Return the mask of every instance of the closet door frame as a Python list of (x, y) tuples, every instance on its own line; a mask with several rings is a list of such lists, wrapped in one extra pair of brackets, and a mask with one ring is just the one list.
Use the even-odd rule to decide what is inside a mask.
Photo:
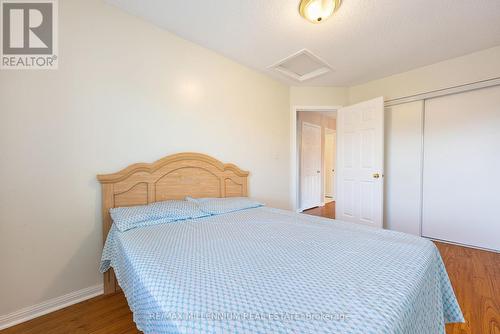
[[(419, 101), (423, 101), (422, 118), (422, 130), (421, 134), (422, 138), (421, 161), (421, 173), (420, 196), (420, 236), (422, 236), (423, 216), (424, 190), (424, 179), (423, 181), (425, 165), (424, 163), (425, 147), (425, 120), (426, 112), (425, 105), (426, 100), (451, 95), (459, 94), (476, 90), (480, 90), (486, 88), (500, 86), (500, 77), (469, 83), (437, 90), (409, 96), (392, 99), (385, 101), (384, 106), (387, 107), (395, 106), (411, 102)], [(472, 245), (468, 245), (456, 242), (444, 240), (432, 239), (448, 243), (460, 245), (468, 247), (490, 251), (498, 252), (498, 250), (480, 247)]]

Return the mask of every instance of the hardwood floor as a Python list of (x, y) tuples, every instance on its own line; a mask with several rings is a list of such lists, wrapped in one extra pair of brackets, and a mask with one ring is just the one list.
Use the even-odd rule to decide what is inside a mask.
[(446, 326), (447, 334), (467, 334), (471, 333), (490, 334), (500, 334), (500, 254), (496, 253), (447, 244), (443, 243), (435, 242), (441, 254), (453, 287), (466, 321), (464, 324), (450, 324)]
[[(442, 256), (460, 305), (466, 319), (466, 324), (451, 324), (446, 326), (446, 334), (500, 334), (500, 254), (436, 242), (438, 248)], [(0, 332), (0, 334), (68, 334), (77, 333), (108, 334), (131, 334), (140, 333), (136, 328), (132, 320), (132, 315), (122, 292), (113, 295), (97, 297), (7, 329)], [(334, 203), (329, 203), (326, 207), (309, 210), (305, 213), (333, 218), (334, 212)]]
[(326, 202), (325, 206), (318, 207), (303, 211), (303, 213), (313, 215), (320, 216), (328, 218), (335, 219), (335, 201), (327, 203)]
[(132, 318), (132, 314), (128, 306), (126, 299), (122, 293), (117, 293), (112, 295), (100, 296), (71, 306), (1, 331), (1, 334), (81, 334), (87, 333), (98, 334), (123, 334), (142, 333), (136, 329)]

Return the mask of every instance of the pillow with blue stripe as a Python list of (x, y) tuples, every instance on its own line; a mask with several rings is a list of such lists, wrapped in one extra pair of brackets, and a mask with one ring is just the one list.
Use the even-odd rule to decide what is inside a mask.
[(200, 210), (208, 214), (214, 215), (232, 212), (247, 209), (260, 207), (265, 205), (261, 203), (247, 197), (238, 197), (216, 198), (197, 198), (187, 197), (186, 200), (197, 204)]
[(156, 202), (146, 205), (114, 208), (110, 209), (110, 214), (116, 226), (120, 232), (123, 232), (134, 228), (159, 224), (172, 222), (181, 220), (199, 218), (209, 216), (210, 214), (203, 212), (195, 203), (182, 200), (167, 200), (169, 201)]

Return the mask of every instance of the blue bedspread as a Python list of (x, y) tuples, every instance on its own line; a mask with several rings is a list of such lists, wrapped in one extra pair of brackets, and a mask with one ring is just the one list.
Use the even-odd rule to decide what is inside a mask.
[(139, 228), (123, 232), (113, 228), (108, 237), (102, 256), (101, 272), (113, 267), (120, 285), (124, 291), (138, 328), (146, 333), (377, 333), (431, 334), (445, 333), (444, 322), (462, 322), (463, 318), (438, 251), (432, 242), (415, 236), (263, 207), (191, 220)]

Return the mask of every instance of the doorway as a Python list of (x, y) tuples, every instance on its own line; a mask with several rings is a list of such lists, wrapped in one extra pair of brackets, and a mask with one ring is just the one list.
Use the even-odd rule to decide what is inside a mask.
[[(320, 118), (319, 125), (326, 128), (335, 131), (335, 160), (330, 162), (325, 167), (325, 155), (322, 149), (322, 163), (319, 172), (322, 181), (320, 199), (313, 204), (321, 210), (325, 210), (324, 206), (333, 203), (335, 214), (330, 218), (377, 227), (382, 227), (383, 222), (384, 134), (384, 102), (382, 97), (373, 99), (345, 107), (303, 107), (295, 106), (291, 108), (291, 201), (293, 209), (299, 212), (311, 209), (311, 202), (301, 201), (301, 193), (304, 188), (301, 182), (301, 153), (302, 139), (301, 134), (303, 122), (314, 123), (313, 118)], [(331, 117), (335, 123), (334, 127), (323, 126), (323, 120)], [(330, 163), (336, 166), (330, 169), (333, 175), (327, 176), (326, 171)], [(322, 130), (321, 144), (324, 148), (326, 130)], [(331, 198), (325, 196), (325, 190), (331, 190), (328, 194)], [(327, 180), (333, 181), (326, 184)]]
[(334, 211), (330, 207), (334, 207), (335, 185), (335, 172), (336, 150), (335, 136), (336, 126), (336, 111), (299, 110), (296, 115), (297, 127), (296, 125), (297, 140), (296, 153), (299, 161), (298, 168), (298, 211), (302, 212), (314, 208), (318, 208), (326, 212), (330, 212), (329, 216), (334, 219)]

